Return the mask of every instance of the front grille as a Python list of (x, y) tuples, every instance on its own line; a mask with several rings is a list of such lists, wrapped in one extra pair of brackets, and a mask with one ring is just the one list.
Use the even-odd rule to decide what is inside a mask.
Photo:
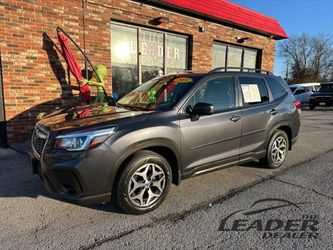
[(42, 153), (49, 136), (49, 135), (48, 131), (43, 128), (36, 126), (36, 127), (33, 134), (32, 141), (32, 147), (35, 153), (38, 157), (40, 157)]

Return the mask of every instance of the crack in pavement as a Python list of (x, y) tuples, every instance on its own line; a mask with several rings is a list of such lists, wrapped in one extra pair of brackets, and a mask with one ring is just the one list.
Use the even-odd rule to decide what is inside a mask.
[(305, 187), (298, 184), (292, 183), (279, 179), (278, 180), (275, 176), (271, 178), (273, 179), (271, 180), (273, 180), (286, 184), (290, 185), (306, 190), (312, 191), (317, 194), (324, 197), (329, 199), (333, 199), (333, 197), (322, 193), (312, 188)]
[[(333, 149), (330, 149), (320, 154), (310, 158), (302, 162), (297, 163), (277, 173), (274, 173), (265, 177), (261, 177), (261, 178), (239, 188), (231, 189), (228, 193), (209, 200), (195, 205), (191, 208), (187, 210), (180, 213), (169, 214), (169, 215), (160, 218), (152, 219), (154, 220), (131, 230), (126, 231), (116, 235), (97, 240), (93, 243), (89, 244), (85, 246), (80, 246), (79, 249), (84, 250), (92, 249), (105, 243), (113, 241), (121, 238), (131, 234), (141, 229), (153, 227), (167, 221), (171, 221), (176, 222), (184, 219), (188, 216), (194, 213), (199, 211), (203, 211), (208, 209), (214, 205), (223, 203), (225, 201), (246, 191), (252, 187), (272, 179), (275, 179), (276, 176), (280, 176), (284, 174), (289, 170), (296, 167), (300, 167), (305, 164), (310, 162), (326, 154), (333, 152)], [(326, 197), (331, 199), (333, 197)], [(315, 192), (315, 190), (310, 190)]]

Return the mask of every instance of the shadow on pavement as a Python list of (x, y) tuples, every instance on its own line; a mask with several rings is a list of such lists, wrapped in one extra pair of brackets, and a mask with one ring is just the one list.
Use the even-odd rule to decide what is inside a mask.
[[(55, 200), (62, 201), (57, 197), (49, 193), (44, 187), (42, 182), (38, 175), (33, 175), (29, 165), (28, 157), (25, 155), (17, 153), (10, 149), (0, 149), (0, 198), (21, 197), (36, 198), (40, 196)], [(123, 213), (112, 201), (111, 203), (91, 205), (86, 205), (84, 206), (75, 204), (75, 205), (108, 212), (119, 213)]]

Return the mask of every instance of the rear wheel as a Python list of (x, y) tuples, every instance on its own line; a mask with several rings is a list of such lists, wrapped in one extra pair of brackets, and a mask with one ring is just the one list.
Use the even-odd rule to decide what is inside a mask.
[(125, 168), (122, 172), (119, 180), (116, 186), (116, 192), (115, 194), (116, 202), (121, 209), (128, 213), (135, 214), (141, 214), (149, 212), (157, 208), (166, 198), (170, 188), (172, 177), (171, 167), (166, 159), (160, 155), (152, 151), (144, 150), (135, 154), (127, 164)]
[(289, 140), (287, 135), (284, 131), (280, 130), (276, 130), (273, 134), (270, 140), (267, 150), (266, 156), (264, 160), (265, 165), (266, 165), (270, 168), (271, 168), (275, 169), (280, 167), (284, 162), (287, 156), (289, 147)]

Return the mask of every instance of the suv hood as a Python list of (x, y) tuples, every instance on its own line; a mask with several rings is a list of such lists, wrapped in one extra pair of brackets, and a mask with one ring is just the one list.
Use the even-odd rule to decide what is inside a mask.
[(151, 113), (146, 111), (133, 111), (126, 109), (113, 106), (109, 106), (106, 104), (93, 104), (91, 105), (81, 106), (61, 109), (54, 112), (41, 119), (38, 123), (43, 126), (52, 131), (69, 130), (81, 130), (87, 128), (99, 126), (112, 125), (112, 121), (117, 124), (131, 122), (135, 119), (136, 122), (144, 120), (147, 116), (141, 115), (147, 113)]

